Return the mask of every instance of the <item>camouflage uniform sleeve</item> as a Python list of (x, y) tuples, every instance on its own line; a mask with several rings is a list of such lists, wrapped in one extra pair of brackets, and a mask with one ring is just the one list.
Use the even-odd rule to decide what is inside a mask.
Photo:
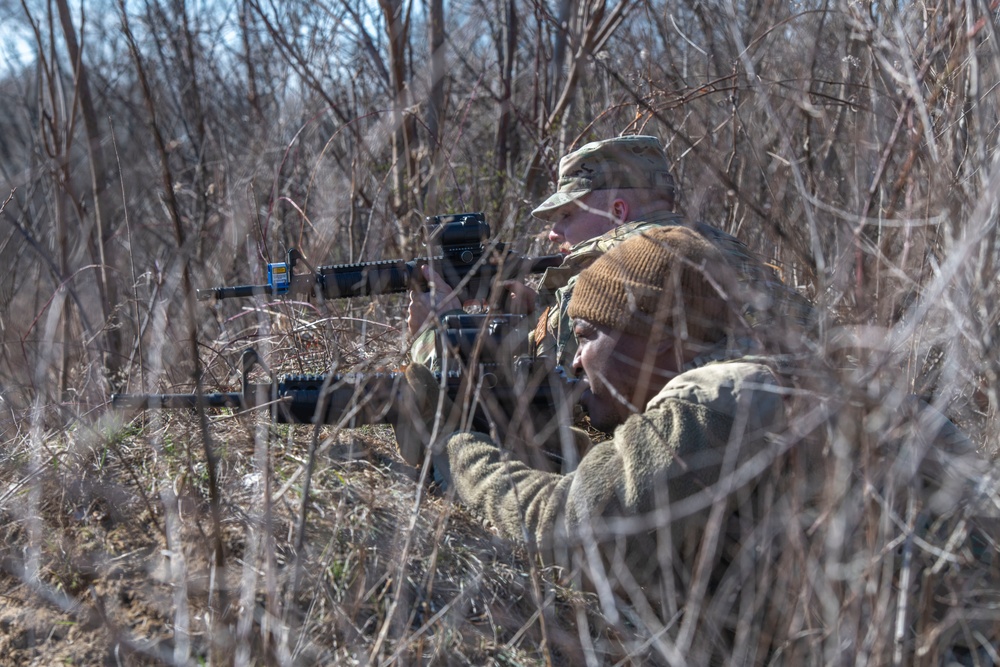
[[(410, 346), (410, 358), (412, 363), (422, 364), (435, 371), (441, 371), (436, 327), (429, 327), (417, 334)], [(451, 315), (459, 315), (465, 312), (461, 310), (453, 310), (442, 313), (441, 318)]]

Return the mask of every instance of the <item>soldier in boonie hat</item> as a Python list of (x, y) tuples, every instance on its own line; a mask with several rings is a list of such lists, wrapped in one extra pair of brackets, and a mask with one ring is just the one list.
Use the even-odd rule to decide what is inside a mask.
[(744, 300), (747, 318), (756, 326), (765, 326), (776, 317), (790, 316), (802, 324), (812, 315), (802, 297), (783, 284), (769, 267), (739, 239), (701, 222), (691, 222), (674, 212), (676, 188), (662, 144), (655, 136), (633, 135), (588, 143), (560, 160), (558, 190), (532, 211), (533, 215), (550, 223), (548, 239), (566, 253), (562, 265), (545, 272), (535, 303), (547, 308), (531, 336), (531, 343), (537, 356), (551, 357), (558, 364), (566, 365), (571, 361), (576, 345), (566, 311), (579, 273), (596, 259), (631, 236), (661, 227), (683, 226), (692, 228), (722, 252), (739, 277), (739, 282), (748, 296)]
[(540, 219), (551, 219), (554, 211), (595, 191), (639, 189), (657, 190), (672, 197), (675, 186), (662, 146), (657, 138), (652, 136), (634, 135), (588, 143), (577, 150), (564, 156), (559, 162), (559, 178), (557, 191), (531, 212)]

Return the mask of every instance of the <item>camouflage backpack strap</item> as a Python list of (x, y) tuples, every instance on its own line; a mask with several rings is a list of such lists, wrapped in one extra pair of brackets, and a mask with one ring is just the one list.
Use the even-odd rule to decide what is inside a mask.
[(547, 329), (554, 339), (555, 345), (554, 357), (559, 365), (568, 366), (572, 364), (577, 345), (573, 332), (572, 322), (567, 315), (568, 306), (576, 283), (575, 276), (566, 287), (559, 291), (557, 303), (548, 315)]
[(535, 327), (529, 335), (529, 340), (532, 354), (537, 357), (545, 356), (549, 347), (551, 346), (551, 340), (549, 340), (547, 326), (549, 317), (552, 310), (552, 306), (547, 306), (542, 311), (536, 323)]

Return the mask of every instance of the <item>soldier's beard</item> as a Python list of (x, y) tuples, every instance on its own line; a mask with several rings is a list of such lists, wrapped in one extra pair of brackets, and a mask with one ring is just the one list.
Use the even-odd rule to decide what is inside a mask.
[(628, 415), (624, 415), (616, 407), (623, 404), (615, 397), (604, 395), (595, 395), (589, 387), (582, 393), (579, 402), (586, 412), (592, 427), (608, 434), (624, 422)]

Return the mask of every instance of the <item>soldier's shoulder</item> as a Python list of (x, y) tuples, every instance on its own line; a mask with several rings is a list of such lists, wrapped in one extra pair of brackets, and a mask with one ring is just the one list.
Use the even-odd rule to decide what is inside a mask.
[[(747, 401), (772, 403), (779, 404), (784, 393), (774, 368), (763, 360), (747, 359), (711, 363), (682, 373), (670, 381), (649, 403), (648, 409), (654, 409), (669, 400), (679, 400), (704, 406), (717, 412), (731, 415), (736, 414), (739, 405), (746, 405)], [(762, 412), (774, 412), (774, 406)]]
[(635, 221), (628, 222), (620, 225), (600, 236), (581, 243), (574, 247), (570, 252), (566, 259), (598, 256), (607, 252), (631, 237), (656, 228), (680, 224), (680, 216), (671, 213), (666, 215)]

